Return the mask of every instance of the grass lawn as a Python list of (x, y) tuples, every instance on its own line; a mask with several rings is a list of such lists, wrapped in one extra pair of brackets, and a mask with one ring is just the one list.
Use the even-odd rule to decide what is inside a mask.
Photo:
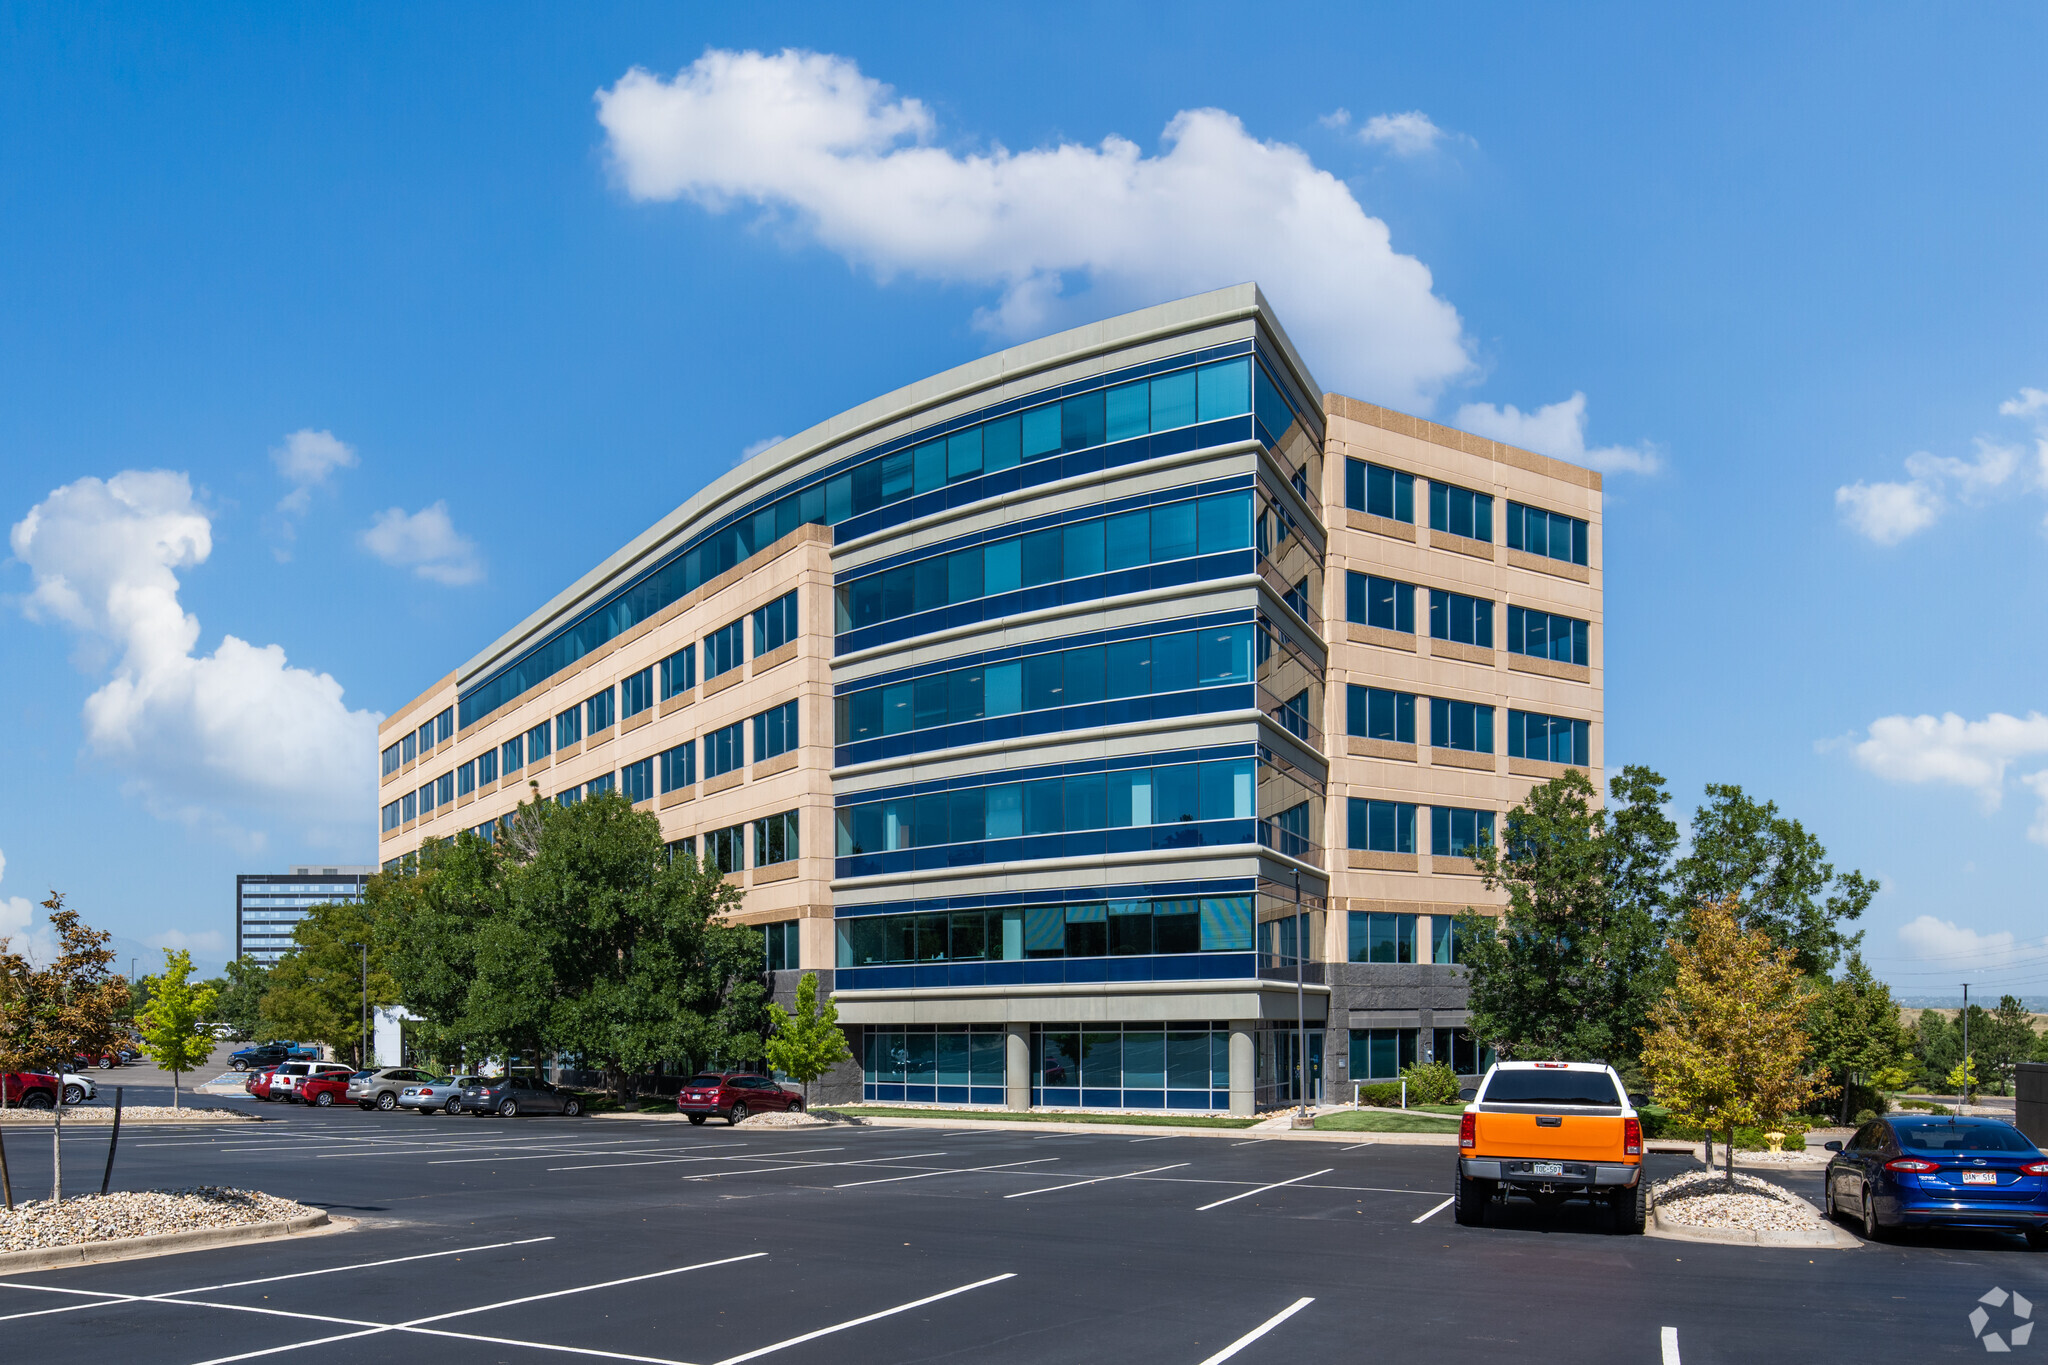
[[(1458, 1127), (1457, 1114), (1462, 1112), (1461, 1106), (1446, 1113), (1412, 1109), (1407, 1110), (1366, 1108), (1322, 1115), (1317, 1118), (1315, 1126), (1318, 1131), (1417, 1133), (1455, 1133)], [(1435, 1106), (1439, 1111), (1450, 1107)]]
[(891, 1117), (943, 1119), (949, 1122), (1005, 1121), (1048, 1122), (1241, 1129), (1253, 1126), (1259, 1119), (1198, 1114), (1183, 1116), (1148, 1114), (1110, 1114), (1106, 1113), (939, 1109), (866, 1105), (833, 1105), (833, 1112), (862, 1117)]

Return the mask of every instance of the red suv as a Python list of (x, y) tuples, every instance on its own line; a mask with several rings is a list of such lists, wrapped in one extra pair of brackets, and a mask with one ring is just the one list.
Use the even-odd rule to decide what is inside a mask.
[(58, 1096), (57, 1076), (44, 1073), (26, 1072), (8, 1072), (0, 1075), (0, 1091), (8, 1105), (33, 1109), (52, 1110), (56, 1108)]
[(275, 1066), (249, 1072), (245, 1083), (245, 1092), (255, 1098), (266, 1101), (271, 1098), (270, 1084), (276, 1070)]
[(700, 1125), (708, 1118), (716, 1115), (735, 1125), (753, 1112), (802, 1112), (805, 1105), (800, 1094), (784, 1089), (769, 1077), (755, 1073), (703, 1073), (686, 1080), (677, 1096), (677, 1109), (694, 1125)]
[(319, 1107), (330, 1107), (346, 1097), (352, 1076), (349, 1072), (305, 1077), (286, 1096), (287, 1100)]

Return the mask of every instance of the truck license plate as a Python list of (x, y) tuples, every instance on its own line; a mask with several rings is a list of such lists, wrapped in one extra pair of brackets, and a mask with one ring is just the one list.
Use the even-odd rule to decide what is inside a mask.
[(1563, 1167), (1561, 1163), (1539, 1162), (1533, 1162), (1531, 1168), (1532, 1174), (1542, 1176), (1558, 1176), (1563, 1174)]
[(1963, 1183), (1977, 1185), (1992, 1185), (1997, 1183), (1997, 1177), (1995, 1172), (1973, 1172), (1962, 1172)]

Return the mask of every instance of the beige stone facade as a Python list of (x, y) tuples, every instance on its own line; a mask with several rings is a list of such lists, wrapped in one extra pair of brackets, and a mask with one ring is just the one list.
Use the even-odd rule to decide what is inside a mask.
[[(1590, 778), (1604, 789), (1604, 649), (1601, 481), (1599, 473), (1333, 393), (1325, 399), (1324, 519), (1330, 531), (1325, 614), (1330, 645), (1325, 714), (1330, 755), (1329, 828), (1331, 911), (1321, 947), (1326, 961), (1346, 961), (1346, 911), (1409, 913), (1427, 917), (1498, 908), (1506, 896), (1486, 889), (1468, 858), (1430, 855), (1428, 810), (1438, 804), (1506, 813), (1535, 785), (1566, 770), (1563, 764), (1510, 757), (1505, 733), (1510, 709), (1590, 721)], [(1494, 602), (1494, 649), (1431, 639), (1420, 592), (1414, 634), (1346, 622), (1346, 574), (1354, 571)], [(1496, 707), (1494, 754), (1478, 754), (1436, 746), (1419, 702), (1414, 745), (1349, 735), (1345, 690), (1351, 683)], [(1590, 660), (1585, 667), (1508, 652), (1504, 620), (1509, 606), (1536, 608), (1589, 623)], [(1507, 548), (1504, 526), (1510, 501), (1589, 522), (1588, 564), (1584, 567)], [(1350, 849), (1346, 827), (1348, 799), (1357, 797), (1418, 805), (1417, 851), (1411, 854)], [(1396, 521), (1346, 507), (1346, 461), (1365, 461), (1415, 477), (1415, 522)], [(1494, 498), (1491, 543), (1430, 530), (1426, 485), (1432, 479)], [(1416, 937), (1426, 947), (1431, 926), (1425, 917)]]

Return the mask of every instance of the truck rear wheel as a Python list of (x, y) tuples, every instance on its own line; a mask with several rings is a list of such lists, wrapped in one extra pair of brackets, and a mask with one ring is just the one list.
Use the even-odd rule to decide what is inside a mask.
[(1457, 1179), (1453, 1201), (1454, 1220), (1459, 1225), (1476, 1227), (1484, 1225), (1486, 1206), (1494, 1196), (1497, 1182), (1466, 1177), (1461, 1171)]
[(1616, 1189), (1609, 1198), (1613, 1216), (1613, 1232), (1625, 1235), (1642, 1235), (1645, 1231), (1648, 1218), (1647, 1182), (1640, 1174), (1634, 1186)]

